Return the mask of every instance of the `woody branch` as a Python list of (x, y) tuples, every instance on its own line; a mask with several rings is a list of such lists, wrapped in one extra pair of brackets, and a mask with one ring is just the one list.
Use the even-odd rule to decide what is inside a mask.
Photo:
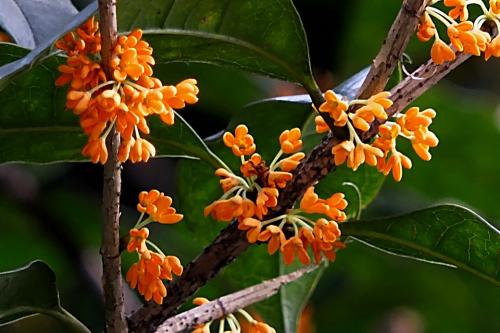
[[(119, 244), (120, 193), (121, 189), (121, 165), (118, 159), (118, 150), (120, 143), (120, 138), (114, 126), (106, 139), (106, 146), (110, 156), (104, 166), (103, 185), (103, 218), (101, 252), (103, 269), (102, 282), (104, 294), (105, 324), (105, 330), (109, 333), (127, 332), (127, 325), (124, 312), (124, 302), (122, 286), (121, 267)], [(102, 39), (102, 65), (107, 77), (111, 77), (112, 71), (110, 67), (112, 52), (117, 39), (116, 0), (99, 0), (99, 10)]]
[[(232, 223), (196, 258), (187, 266), (182, 277), (172, 283), (169, 287), (168, 295), (163, 305), (147, 304), (134, 313), (129, 319), (129, 329), (134, 332), (146, 332), (154, 329), (173, 314), (179, 306), (225, 266), (240, 255), (249, 245), (245, 236), (245, 232), (238, 230), (236, 223)], [(358, 94), (360, 96), (368, 96), (382, 91), (398, 62), (401, 58), (411, 35), (416, 29), (418, 18), (425, 8), (427, 0), (405, 0), (396, 19), (373, 64), (371, 69)], [(331, 148), (345, 138), (345, 132), (341, 129), (336, 128), (319, 143), (294, 171), (292, 179), (280, 194), (277, 208), (270, 215), (280, 214), (293, 206), (296, 201), (306, 189), (335, 169), (331, 154)], [(421, 67), (391, 90), (393, 105), (387, 112), (389, 116), (396, 114), (412, 102), (469, 57), (460, 53), (454, 61), (441, 65), (437, 65), (429, 62)], [(318, 91), (309, 92), (317, 110), (324, 100), (322, 94)], [(368, 140), (376, 134), (378, 124), (375, 124), (362, 139)]]

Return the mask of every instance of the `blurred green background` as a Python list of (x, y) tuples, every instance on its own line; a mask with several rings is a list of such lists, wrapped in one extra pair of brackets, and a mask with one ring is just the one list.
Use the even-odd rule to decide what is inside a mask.
[[(311, 300), (312, 320), (316, 332), (392, 332), (396, 333), (439, 332), (500, 332), (500, 288), (464, 272), (390, 256), (354, 242), (328, 268)], [(102, 167), (85, 163), (77, 164), (31, 165), (9, 164), (0, 166), (0, 212), (3, 221), (0, 236), (0, 271), (13, 269), (38, 258), (48, 263), (56, 273), (63, 306), (94, 331), (100, 331), (102, 326), (99, 245), (101, 216), (100, 205)], [(500, 222), (500, 64), (497, 58), (486, 63), (481, 59), (471, 59), (415, 103), (424, 108), (433, 107), (439, 113), (431, 128), (440, 137), (440, 144), (433, 152), (432, 162), (422, 162), (415, 157), (413, 169), (405, 172), (402, 182), (398, 184), (388, 178), (378, 198), (363, 214), (365, 218), (397, 214), (445, 202), (459, 203), (472, 209), (497, 226)], [(399, 8), (401, 1), (359, 0), (355, 1), (295, 0), (295, 4), (302, 18), (309, 40), (313, 70), (323, 90), (334, 86), (369, 64), (379, 48)], [(156, 72), (163, 81), (173, 83), (188, 76), (197, 77), (200, 88), (200, 103), (182, 111), (182, 115), (205, 137), (221, 131), (233, 115), (249, 102), (273, 96), (303, 93), (297, 86), (241, 72), (196, 64), (157, 65)], [(139, 190), (155, 188), (175, 196), (175, 159), (157, 159), (147, 164), (125, 165), (123, 175), (123, 232), (133, 225), (138, 215), (134, 208)], [(185, 264), (197, 255), (205, 245), (188, 238), (181, 228), (165, 227), (153, 230), (154, 238), (168, 253), (176, 253)], [(428, 59), (430, 46), (413, 39), (407, 51), (415, 64), (408, 66), (409, 71)], [(126, 296), (128, 312), (137, 307), (141, 302), (132, 291), (127, 290)], [(207, 295), (214, 297), (221, 294), (220, 281), (216, 281), (206, 289)], [(128, 267), (134, 258), (125, 254), (123, 267)], [(35, 326), (40, 332), (45, 331), (38, 322)]]

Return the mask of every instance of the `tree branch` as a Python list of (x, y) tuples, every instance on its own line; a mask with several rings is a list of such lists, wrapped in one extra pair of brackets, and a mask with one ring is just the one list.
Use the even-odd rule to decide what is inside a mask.
[(317, 266), (309, 266), (288, 274), (277, 277), (228, 295), (224, 296), (175, 316), (170, 318), (164, 322), (157, 328), (156, 333), (173, 333), (180, 332), (191, 329), (197, 325), (209, 322), (223, 317), (235, 312), (248, 306), (266, 299), (274, 295), (279, 291), (280, 287), (296, 280), (317, 268)]
[[(174, 312), (188, 297), (192, 295), (221, 269), (237, 257), (249, 246), (245, 236), (245, 232), (237, 229), (237, 224), (233, 222), (230, 226), (222, 231), (213, 242), (194, 260), (186, 268), (185, 273), (168, 287), (168, 294), (162, 306), (150, 303), (141, 308), (129, 318), (129, 329), (134, 332), (147, 332), (152, 331)], [(397, 63), (404, 51), (411, 35), (416, 28), (418, 18), (424, 9), (426, 0), (405, 0), (395, 22), (364, 83), (358, 95), (363, 96), (375, 94), (384, 88)], [(282, 213), (293, 206), (306, 189), (335, 169), (335, 165), (332, 161), (331, 148), (347, 136), (344, 128), (335, 128), (311, 152), (294, 171), (292, 179), (281, 192), (276, 209), (270, 213), (271, 217)], [(394, 104), (388, 113), (392, 115), (400, 111), (469, 57), (460, 53), (455, 61), (441, 65), (429, 63), (420, 67), (412, 76), (407, 78), (391, 90)], [(314, 92), (313, 104), (318, 108), (324, 100), (320, 95)], [(363, 136), (367, 140), (375, 135), (378, 124), (374, 124), (368, 135)], [(424, 80), (414, 80), (421, 75)], [(405, 22), (403, 17), (410, 21)]]
[[(121, 262), (119, 246), (119, 228), (121, 181), (121, 165), (118, 159), (118, 151), (120, 143), (120, 137), (114, 126), (106, 139), (106, 145), (108, 152), (108, 160), (104, 166), (103, 185), (103, 211), (104, 219), (102, 229), (102, 235), (101, 252), (103, 268), (102, 282), (104, 291), (105, 331), (111, 333), (127, 332), (127, 325), (124, 312), (124, 302), (121, 269)], [(111, 60), (114, 46), (117, 42), (116, 0), (99, 0), (99, 11), (101, 28), (102, 48), (101, 52), (102, 60), (102, 66), (108, 78), (112, 78)]]
[(408, 0), (403, 2), (401, 8), (386, 37), (378, 54), (374, 60), (366, 78), (358, 93), (359, 98), (368, 98), (384, 89), (388, 81), (398, 62), (401, 58), (411, 36), (415, 30), (419, 19), (426, 7), (427, 0)]

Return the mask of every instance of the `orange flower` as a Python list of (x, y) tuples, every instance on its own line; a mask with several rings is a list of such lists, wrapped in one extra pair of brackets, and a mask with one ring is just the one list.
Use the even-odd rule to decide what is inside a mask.
[(431, 19), (430, 15), (426, 12), (424, 12), (424, 13), (420, 18), (419, 20), (417, 36), (420, 41), (425, 42), (429, 41), (435, 34), (436, 30), (435, 26)]
[(224, 193), (231, 189), (232, 188), (240, 184), (240, 181), (234, 177), (234, 175), (225, 169), (224, 168), (220, 168), (215, 171), (215, 175), (221, 177), (220, 182), (220, 184), (224, 192)]
[(490, 6), (490, 10), (489, 8), (490, 13), (494, 14), (495, 15), (500, 15), (500, 0), (490, 0), (489, 2)]
[(268, 208), (276, 207), (277, 203), (277, 199), (280, 192), (275, 188), (269, 187), (263, 187), (257, 194), (256, 202), (256, 206), (255, 213), (260, 220), (268, 213)]
[(372, 96), (367, 100), (366, 104), (357, 110), (351, 117), (354, 126), (362, 131), (366, 131), (370, 128), (370, 124), (375, 120), (375, 118), (382, 120), (387, 120), (387, 114), (385, 110), (392, 106), (393, 102), (387, 97), (390, 97), (390, 92), (385, 91), (379, 93)]
[(346, 140), (336, 145), (332, 148), (332, 155), (334, 155), (334, 162), (336, 166), (343, 164), (354, 151), (355, 147), (353, 142), (351, 141)]
[(348, 104), (340, 100), (336, 94), (332, 90), (328, 90), (324, 95), (326, 101), (320, 105), (319, 111), (324, 112), (328, 112), (330, 116), (334, 121), (335, 126), (341, 127), (346, 125), (347, 119), (347, 113), (345, 112), (348, 108)]
[(246, 235), (249, 243), (255, 243), (257, 240), (260, 234), (261, 230), (261, 221), (258, 220), (253, 218), (248, 217), (246, 218), (245, 218), (239, 223), (238, 228), (240, 230), (247, 231)]
[(146, 140), (141, 138), (137, 138), (134, 144), (131, 148), (129, 157), (131, 162), (136, 163), (134, 162), (142, 161), (147, 162), (152, 155), (153, 158), (156, 154), (156, 150), (154, 146), (149, 142)]
[(467, 7), (466, 0), (444, 0), (444, 5), (448, 7), (454, 7), (454, 8), (450, 10), (448, 15), (452, 18), (456, 20), (459, 16), (461, 21), (465, 21), (467, 20), (469, 15)]
[(313, 214), (314, 213), (322, 213), (329, 209), (328, 208), (324, 200), (320, 199), (318, 195), (314, 191), (314, 187), (310, 186), (306, 191), (303, 196), (300, 202), (300, 209), (305, 212)]
[(139, 194), (139, 202), (137, 205), (137, 210), (142, 213), (147, 212), (145, 213), (151, 214), (155, 213), (157, 210), (155, 203), (159, 198), (163, 194), (157, 190), (153, 189), (148, 192), (146, 191), (141, 191)]
[(288, 172), (270, 171), (268, 177), (268, 183), (270, 186), (275, 187), (283, 188), (287, 185), (285, 184), (292, 179), (292, 174)]
[(347, 206), (348, 204), (343, 193), (336, 193), (331, 196), (326, 200), (320, 199), (318, 195), (314, 192), (314, 187), (312, 186), (307, 189), (302, 198), (300, 202), (300, 209), (304, 212), (314, 214), (324, 214), (333, 219), (337, 221), (344, 221), (346, 217), (345, 213), (343, 211)]
[(243, 198), (238, 195), (228, 199), (215, 201), (204, 209), (204, 215), (207, 216), (209, 215), (216, 220), (221, 221), (225, 221), (229, 222), (234, 218), (239, 217), (243, 212)]
[(240, 168), (241, 173), (246, 177), (249, 177), (258, 175), (258, 170), (260, 170), (264, 168), (264, 164), (261, 157), (258, 153), (254, 153), (249, 160), (248, 160), (243, 163), (242, 164)]
[(346, 219), (346, 214), (342, 211), (347, 207), (348, 203), (345, 199), (345, 195), (339, 192), (332, 195), (327, 199), (325, 200), (325, 204), (327, 208), (324, 214), (330, 218), (336, 221), (341, 222)]
[(250, 324), (250, 327), (248, 331), (245, 332), (247, 333), (276, 333), (275, 329), (263, 322), (255, 321)]
[(431, 49), (431, 57), (434, 63), (438, 64), (439, 65), (444, 63), (445, 62), (451, 61), (455, 59), (456, 57), (455, 52), (445, 43), (441, 40), (440, 39), (436, 39)]
[(104, 165), (108, 158), (108, 154), (104, 137), (99, 139), (90, 139), (86, 145), (82, 150), (82, 155), (90, 157), (91, 161), (95, 163), (99, 162)]
[(260, 233), (257, 240), (264, 242), (268, 242), (268, 246), (267, 249), (269, 254), (271, 255), (275, 253), (286, 241), (286, 239), (283, 233), (281, 228), (273, 225), (268, 225), (265, 230)]
[(281, 149), (284, 153), (289, 154), (294, 153), (302, 149), (301, 132), (299, 128), (294, 128), (290, 130), (286, 130), (282, 132), (279, 138)]
[(192, 303), (195, 305), (199, 306), (210, 302), (209, 301), (207, 298), (201, 297), (197, 297), (193, 299)]
[(345, 248), (345, 244), (339, 241), (336, 241), (333, 243), (319, 241), (315, 241), (311, 244), (311, 248), (313, 252), (316, 264), (319, 264), (321, 257), (325, 257), (330, 261), (334, 261), (336, 258), (336, 249), (341, 249)]
[(402, 153), (395, 151), (393, 151), (390, 157), (387, 161), (381, 160), (378, 166), (380, 171), (387, 176), (392, 169), (392, 174), (395, 181), (399, 182), (402, 178), (402, 168), (410, 169), (412, 167), (412, 163), (410, 159)]
[[(485, 60), (488, 60), (491, 56), (499, 58), (500, 56), (500, 35), (499, 33), (489, 44), (488, 42), (487, 47), (485, 51)], [(499, 7), (500, 8), (500, 4), (499, 2)], [(499, 8), (499, 13), (500, 11), (500, 9)]]
[[(148, 135), (150, 131), (146, 119), (150, 115), (157, 114), (168, 126), (174, 123), (174, 108), (181, 109), (187, 104), (196, 103), (198, 91), (196, 79), (187, 79), (174, 86), (163, 87), (159, 79), (152, 77), (152, 67), (155, 62), (152, 56), (152, 49), (147, 42), (142, 40), (142, 30), (136, 30), (125, 36), (120, 36), (113, 50), (113, 56), (109, 65), (113, 68), (113, 80), (107, 78), (99, 63), (101, 43), (98, 22), (92, 18), (74, 32), (67, 34), (55, 45), (69, 55), (65, 63), (57, 68), (61, 73), (55, 84), (59, 86), (70, 84), (65, 106), (80, 117), (80, 125), (89, 138), (89, 144), (84, 149), (83, 154), (90, 157), (94, 163), (106, 161), (107, 157), (103, 149), (97, 149), (97, 139), (105, 139), (109, 132), (110, 127), (114, 122), (122, 140), (119, 150), (119, 159), (122, 163), (129, 159), (133, 162), (146, 161), (157, 153), (154, 146), (146, 140), (139, 138), (139, 131)], [(118, 85), (114, 80), (121, 82)]]
[(329, 221), (323, 218), (319, 218), (316, 222), (314, 226), (313, 232), (316, 239), (320, 241), (332, 243), (336, 241), (340, 237), (341, 233), (337, 223), (334, 221)]
[(226, 132), (223, 137), (224, 144), (228, 147), (232, 149), (233, 154), (238, 157), (245, 155), (250, 155), (254, 153), (256, 148), (253, 137), (248, 134), (248, 128), (244, 125), (238, 125), (235, 130), (235, 135), (229, 132)]
[(299, 236), (294, 236), (286, 241), (281, 247), (281, 251), (283, 255), (283, 260), (286, 265), (290, 265), (293, 261), (296, 255), (302, 264), (307, 265), (311, 262), (310, 258), (305, 248), (302, 241)]
[(436, 112), (430, 108), (420, 112), (418, 107), (411, 107), (405, 114), (400, 117), (397, 121), (403, 133), (411, 138), (412, 146), (419, 157), (426, 161), (431, 160), (431, 155), (428, 151), (430, 147), (436, 147), (439, 141), (435, 135), (428, 130), (428, 126), (432, 123), (432, 119), (436, 116)]
[(148, 301), (152, 299), (158, 304), (162, 304), (164, 296), (165, 298), (168, 293), (161, 279), (172, 279), (172, 272), (176, 275), (182, 275), (182, 267), (178, 258), (171, 256), (166, 257), (161, 254), (147, 250), (141, 254), (139, 262), (132, 265), (127, 273), (126, 278), (130, 285), (133, 289), (137, 288), (140, 294)]
[(140, 192), (139, 197), (139, 202), (137, 205), (137, 210), (142, 213), (148, 213), (154, 221), (164, 224), (171, 224), (179, 222), (183, 218), (183, 214), (176, 214), (176, 210), (172, 207), (171, 208), (172, 201), (171, 197), (165, 195), (157, 190), (152, 190), (148, 192), (144, 191)]
[(171, 207), (172, 201), (171, 197), (163, 195), (161, 195), (155, 203), (157, 208), (155, 213), (150, 214), (151, 218), (155, 221), (164, 224), (173, 224), (178, 222), (182, 220), (183, 216), (182, 214), (177, 214), (175, 208)]
[(325, 121), (322, 116), (316, 116), (315, 119), (315, 131), (319, 134), (325, 133), (330, 131), (330, 129), (328, 125)]
[(147, 228), (143, 228), (139, 229), (134, 228), (129, 231), (129, 233), (130, 239), (127, 246), (127, 251), (130, 252), (139, 251), (137, 252), (142, 253), (147, 250), (146, 243), (146, 239), (147, 239), (149, 235), (149, 231)]
[(194, 79), (186, 79), (179, 83), (175, 87), (175, 95), (166, 99), (167, 104), (176, 109), (180, 109), (184, 108), (186, 104), (195, 104), (198, 100), (197, 94), (199, 93), (199, 89), (197, 86), (197, 81)]
[(487, 47), (487, 44), (490, 40), (490, 36), (486, 33), (479, 30), (475, 30), (472, 22), (468, 21), (465, 21), (458, 24), (448, 26), (448, 35), (453, 46), (459, 51), (478, 56), (480, 55), (481, 51), (485, 51)]
[(278, 165), (281, 170), (286, 172), (290, 172), (294, 170), (305, 156), (305, 154), (301, 152), (298, 152), (280, 161)]
[(362, 143), (358, 143), (355, 148), (353, 153), (349, 154), (348, 159), (347, 166), (355, 172), (359, 167), (359, 166), (366, 162), (368, 164), (373, 166), (377, 164), (377, 157), (381, 158), (384, 154), (379, 148), (371, 146), (372, 145)]

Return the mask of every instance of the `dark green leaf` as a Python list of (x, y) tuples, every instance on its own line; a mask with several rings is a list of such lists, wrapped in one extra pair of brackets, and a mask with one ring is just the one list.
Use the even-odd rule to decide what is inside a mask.
[(234, 67), (304, 84), (304, 86), (315, 87), (310, 71), (308, 50), (305, 33), (292, 1), (288, 0), (207, 0), (203, 1), (193, 0), (149, 0), (140, 2), (133, 0), (123, 0), (118, 3), (119, 30), (126, 31), (139, 27), (147, 34), (146, 40), (153, 45), (157, 62), (186, 61), (205, 62)]
[[(303, 310), (316, 287), (326, 267), (326, 263), (321, 263), (316, 269), (297, 280), (281, 287), (280, 291), (281, 303), (281, 308), (284, 323), (285, 333), (296, 333), (298, 328), (298, 323)], [(288, 266), (283, 264), (283, 260), (280, 260), (280, 276), (297, 270), (302, 267), (297, 261)]]
[(65, 323), (68, 329), (73, 332), (90, 332), (85, 326), (60, 306), (59, 295), (57, 290), (54, 272), (42, 261), (34, 261), (25, 267), (12, 271), (0, 273), (0, 328), (8, 320), (13, 320), (17, 318), (36, 313), (42, 313), (53, 317)]
[(351, 236), (386, 252), (435, 263), (440, 263), (464, 269), (496, 284), (500, 284), (500, 232), (475, 213), (459, 206), (451, 205), (442, 205), (400, 216), (370, 221), (347, 222), (340, 225), (343, 236)]

